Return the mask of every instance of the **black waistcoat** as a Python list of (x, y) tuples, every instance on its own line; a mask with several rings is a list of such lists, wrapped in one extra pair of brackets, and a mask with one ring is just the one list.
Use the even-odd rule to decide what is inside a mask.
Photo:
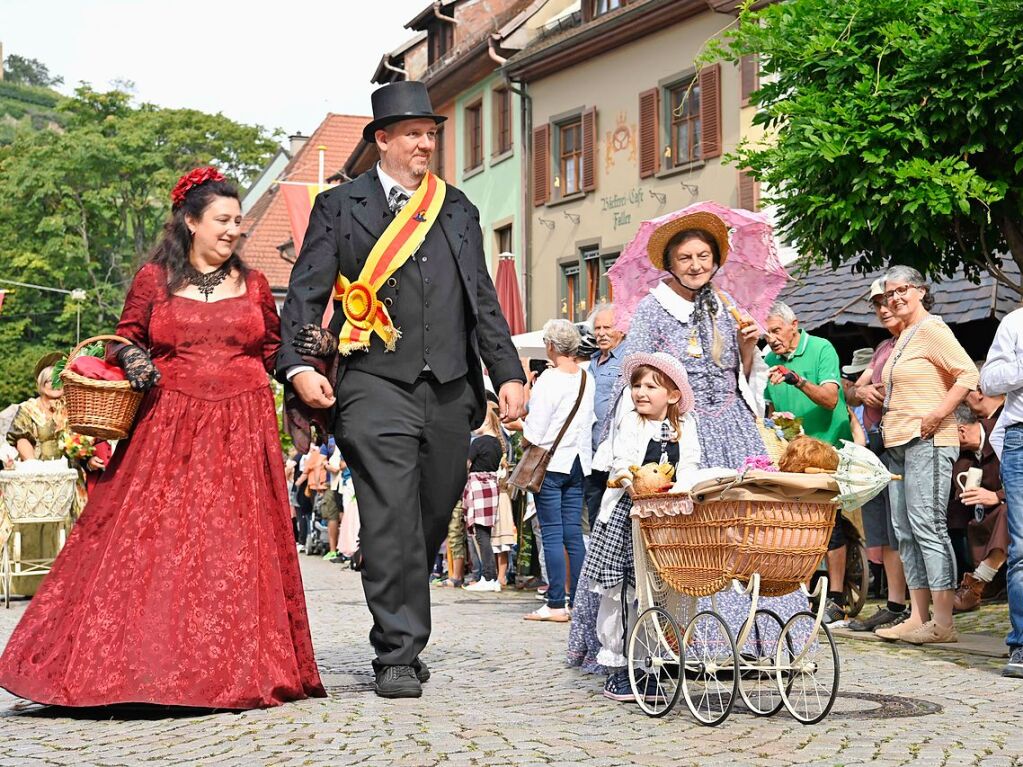
[[(467, 328), (464, 290), (454, 255), (441, 223), (437, 220), (431, 228), (418, 252), (397, 271), (378, 292), (401, 335), (393, 352), (387, 352), (381, 339), (374, 332), (369, 351), (355, 351), (342, 360), (342, 366), (410, 384), (428, 367), (441, 383), (445, 383), (467, 374)], [(366, 197), (353, 204), (365, 206), (353, 215), (350, 229), (352, 248), (356, 263), (340, 267), (347, 277), (354, 282), (379, 235), (393, 219), (378, 179), (373, 172), (373, 182)], [(335, 302), (335, 321), (330, 324), (336, 333), (343, 318), (339, 303)], [(445, 216), (446, 203), (439, 215)]]

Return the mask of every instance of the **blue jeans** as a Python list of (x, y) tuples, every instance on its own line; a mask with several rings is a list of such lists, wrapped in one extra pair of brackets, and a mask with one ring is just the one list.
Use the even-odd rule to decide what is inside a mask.
[(570, 605), (582, 567), (585, 553), (581, 522), (584, 488), (584, 476), (577, 457), (570, 472), (564, 473), (548, 471), (539, 492), (534, 498), (541, 529), (548, 581), (547, 604), (552, 610), (565, 608), (566, 586), (566, 572), (565, 553), (567, 549), (571, 577), (569, 586)]
[(1007, 592), (1011, 627), (1006, 642), (1011, 647), (1023, 646), (1023, 424), (1016, 424), (1006, 429), (1001, 460), (1001, 476), (1006, 497), (1009, 538), (1007, 557)]
[(936, 446), (933, 441), (916, 438), (906, 444), (888, 448), (888, 464), (892, 473), (903, 475), (903, 480), (890, 482), (889, 489), (893, 527), (899, 543), (899, 552), (903, 563), (907, 586), (912, 590), (928, 589), (932, 591), (953, 590), (958, 586), (955, 556), (947, 526), (947, 510), (952, 478), (952, 466), (959, 453), (958, 447)]

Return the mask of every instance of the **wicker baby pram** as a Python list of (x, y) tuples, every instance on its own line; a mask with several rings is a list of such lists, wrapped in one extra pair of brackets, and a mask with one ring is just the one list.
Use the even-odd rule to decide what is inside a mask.
[(707, 596), (723, 589), (734, 579), (747, 583), (754, 572), (760, 574), (760, 592), (768, 597), (790, 593), (809, 580), (827, 550), (838, 506), (832, 500), (839, 489), (831, 476), (752, 471), (737, 479), (703, 482), (694, 489), (692, 514), (678, 513), (677, 500), (669, 495), (637, 496), (634, 500), (634, 515), (640, 517), (640, 528), (648, 556), (661, 579), (674, 589), (691, 596)]
[[(785, 708), (799, 721), (808, 725), (824, 718), (833, 706), (839, 679), (837, 648), (827, 626), (823, 624), (823, 598), (815, 612), (800, 611), (784, 618), (757, 601), (763, 596), (780, 596), (800, 588), (818, 598), (827, 588), (827, 577), (821, 578), (813, 595), (805, 587), (826, 551), (836, 516), (838, 486), (834, 476), (751, 471), (698, 484), (688, 497), (675, 494), (636, 495), (633, 500), (633, 544), (639, 614), (628, 638), (629, 679), (640, 708), (650, 716), (666, 716), (683, 693), (691, 713), (703, 724), (713, 726), (725, 721), (739, 697), (751, 713), (767, 717)], [(741, 626), (732, 625), (717, 611), (715, 594), (735, 582), (744, 585), (749, 601), (749, 614)]]

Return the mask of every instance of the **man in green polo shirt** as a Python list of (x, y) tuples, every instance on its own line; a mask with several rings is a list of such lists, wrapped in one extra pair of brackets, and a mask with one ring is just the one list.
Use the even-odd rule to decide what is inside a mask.
[[(842, 439), (853, 441), (848, 409), (840, 383), (840, 364), (837, 352), (830, 342), (801, 330), (797, 319), (791, 308), (782, 302), (775, 302), (769, 311), (766, 324), (767, 338), (771, 350), (764, 359), (770, 368), (770, 379), (764, 396), (776, 411), (788, 411), (801, 420), (805, 434), (839, 447)], [(847, 549), (840, 518), (837, 518), (827, 557), (829, 588), (825, 621), (832, 624), (845, 618), (844, 586)]]

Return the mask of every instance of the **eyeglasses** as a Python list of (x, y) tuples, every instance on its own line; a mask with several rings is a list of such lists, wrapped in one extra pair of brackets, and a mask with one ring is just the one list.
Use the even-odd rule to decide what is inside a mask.
[(885, 291), (883, 294), (884, 299), (890, 303), (896, 298), (904, 298), (910, 289), (915, 289), (921, 287), (917, 285), (908, 284), (897, 287), (890, 291)]

